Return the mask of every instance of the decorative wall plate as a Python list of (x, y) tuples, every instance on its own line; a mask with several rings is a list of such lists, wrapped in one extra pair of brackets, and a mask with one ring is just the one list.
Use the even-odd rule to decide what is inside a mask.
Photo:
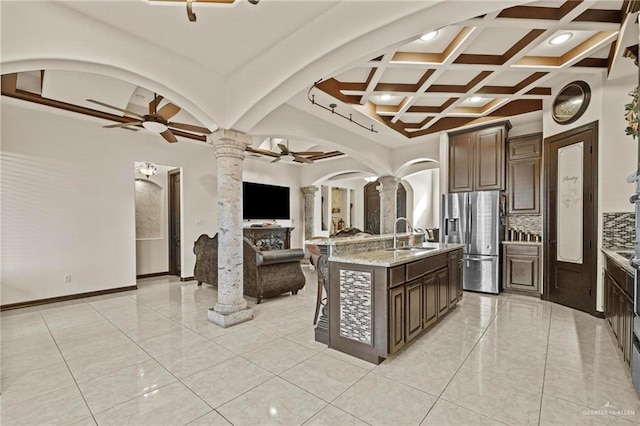
[(552, 110), (552, 116), (555, 122), (563, 125), (572, 123), (582, 116), (589, 104), (591, 91), (589, 85), (583, 81), (574, 81), (563, 87), (553, 101)]

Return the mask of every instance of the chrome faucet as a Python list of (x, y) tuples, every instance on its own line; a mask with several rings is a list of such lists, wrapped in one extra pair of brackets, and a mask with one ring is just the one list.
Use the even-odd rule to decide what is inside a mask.
[(409, 233), (413, 233), (413, 229), (412, 226), (409, 221), (406, 217), (399, 217), (395, 220), (394, 225), (393, 244), (393, 248), (396, 249), (397, 247), (397, 225), (399, 221), (404, 220), (409, 229)]

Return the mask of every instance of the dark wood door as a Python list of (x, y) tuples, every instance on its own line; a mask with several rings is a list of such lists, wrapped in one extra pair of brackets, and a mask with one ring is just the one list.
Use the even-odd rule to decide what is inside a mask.
[[(401, 217), (407, 217), (407, 201), (406, 190), (402, 183), (398, 183), (397, 193), (396, 200), (396, 218)], [(401, 222), (396, 225), (396, 231), (400, 233), (407, 232), (407, 227), (406, 222)]]
[(181, 245), (180, 224), (180, 170), (176, 169), (168, 172), (169, 188), (169, 274), (181, 276), (181, 262), (180, 249)]
[(437, 275), (434, 273), (428, 275), (423, 278), (423, 328), (426, 328), (438, 320), (438, 286)]
[(405, 292), (406, 304), (406, 324), (405, 328), (406, 332), (406, 342), (408, 342), (416, 336), (422, 331), (423, 322), (422, 317), (422, 309), (423, 297), (422, 293), (423, 289), (421, 278), (406, 284)]
[(597, 228), (597, 122), (595, 122), (555, 136), (545, 139), (545, 207), (546, 214), (545, 231), (547, 238), (545, 246), (546, 259), (545, 282), (545, 295), (548, 300), (583, 311), (595, 314), (595, 298), (597, 258), (596, 254)]
[(473, 177), (474, 149), (475, 133), (471, 132), (451, 136), (449, 144), (449, 192), (466, 192), (473, 191)]
[(449, 270), (445, 269), (437, 272), (438, 288), (438, 316), (440, 317), (448, 311), (449, 305), (449, 276), (448, 271)]
[(495, 190), (499, 190), (504, 189), (505, 159), (505, 140), (504, 129), (501, 127), (478, 130), (475, 137), (474, 158), (475, 167), (474, 172), (474, 191)]
[(364, 212), (365, 216), (364, 221), (364, 231), (373, 234), (380, 234), (380, 196), (377, 187), (379, 184), (378, 180), (367, 184), (364, 189)]

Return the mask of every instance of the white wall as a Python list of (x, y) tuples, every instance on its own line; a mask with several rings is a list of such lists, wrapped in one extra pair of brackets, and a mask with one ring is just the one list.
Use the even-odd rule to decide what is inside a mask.
[[(215, 200), (216, 172), (212, 148), (208, 145), (183, 142), (169, 145), (159, 137), (142, 131), (134, 133), (117, 129), (101, 129), (102, 122), (81, 120), (66, 114), (56, 114), (14, 106), (20, 102), (6, 101), (3, 97), (1, 145), (2, 168), (1, 175), (2, 275), (0, 279), (1, 305), (134, 285), (136, 272), (134, 189), (134, 161), (142, 159), (159, 164), (171, 164), (183, 167), (182, 190), (182, 275), (192, 277), (195, 257), (192, 253), (192, 243), (202, 233), (215, 233), (217, 216)], [(63, 275), (73, 275), (70, 283), (63, 283)]]
[(413, 222), (414, 227), (423, 229), (430, 228), (439, 228), (440, 192), (439, 169), (432, 169), (417, 173), (405, 178), (413, 188), (413, 199), (411, 204), (413, 212)]

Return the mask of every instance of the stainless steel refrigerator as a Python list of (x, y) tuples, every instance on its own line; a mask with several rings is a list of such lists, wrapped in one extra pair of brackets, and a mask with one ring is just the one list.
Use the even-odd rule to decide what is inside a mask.
[(504, 233), (504, 203), (499, 191), (483, 191), (479, 192), (442, 194), (440, 240), (444, 243), (459, 243), (464, 244), (463, 254), (463, 286), (464, 290), (498, 294), (502, 289), (501, 261), (500, 256), (502, 237)]

